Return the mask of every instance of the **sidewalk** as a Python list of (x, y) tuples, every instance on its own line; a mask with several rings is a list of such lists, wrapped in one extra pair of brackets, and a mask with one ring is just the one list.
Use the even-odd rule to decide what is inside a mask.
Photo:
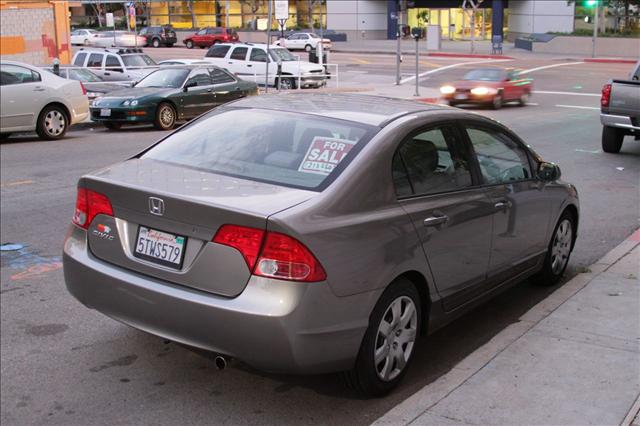
[(576, 276), (521, 317), (519, 322), (509, 326), (437, 380), (429, 384), (376, 421), (373, 425), (513, 425), (517, 424), (536, 425), (629, 425), (640, 425), (638, 396), (640, 392), (640, 229), (592, 266), (589, 272)]

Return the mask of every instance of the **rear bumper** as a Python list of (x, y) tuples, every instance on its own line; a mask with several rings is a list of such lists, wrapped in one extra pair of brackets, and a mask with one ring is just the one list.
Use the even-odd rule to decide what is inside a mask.
[(270, 372), (311, 374), (346, 370), (352, 367), (368, 324), (369, 313), (380, 292), (347, 297), (335, 297), (326, 283), (302, 284), (252, 277), (243, 292), (236, 298), (226, 298), (168, 283), (109, 264), (94, 257), (87, 248), (86, 231), (72, 225), (65, 241), (63, 259), (65, 281), (68, 291), (82, 303), (130, 326), (164, 338), (237, 358), (256, 368)]
[(603, 126), (619, 128), (627, 130), (629, 133), (633, 133), (637, 134), (640, 130), (640, 126), (637, 119), (635, 125), (631, 118), (627, 116), (600, 113), (600, 120)]

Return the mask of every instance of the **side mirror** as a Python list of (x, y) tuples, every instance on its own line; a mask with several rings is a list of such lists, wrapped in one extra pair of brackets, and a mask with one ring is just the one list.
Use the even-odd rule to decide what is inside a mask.
[(198, 86), (197, 85), (197, 81), (190, 81), (186, 83), (185, 84), (183, 87), (183, 91), (186, 92), (187, 92), (189, 88)]
[(558, 180), (561, 176), (561, 171), (558, 165), (552, 163), (546, 162), (542, 162), (539, 166), (537, 175), (540, 180), (544, 182), (550, 182)]

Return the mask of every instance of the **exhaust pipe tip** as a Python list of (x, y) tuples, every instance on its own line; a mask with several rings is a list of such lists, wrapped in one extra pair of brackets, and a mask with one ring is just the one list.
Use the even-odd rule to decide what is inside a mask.
[(214, 361), (215, 363), (215, 365), (218, 370), (222, 370), (226, 368), (227, 364), (227, 361), (225, 357), (219, 355), (217, 356), (216, 356)]

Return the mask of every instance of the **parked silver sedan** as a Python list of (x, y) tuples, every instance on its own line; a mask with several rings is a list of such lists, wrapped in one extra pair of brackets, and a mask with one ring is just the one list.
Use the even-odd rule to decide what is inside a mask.
[(367, 395), (378, 396), (389, 392), (403, 378), (414, 355), (416, 338), (438, 329), (462, 313), (513, 284), (533, 275), (543, 284), (555, 284), (564, 272), (577, 235), (579, 211), (576, 188), (559, 180), (560, 168), (544, 161), (507, 128), (487, 118), (453, 108), (375, 97), (335, 94), (288, 94), (247, 98), (216, 109), (185, 126), (129, 160), (80, 178), (75, 214), (64, 244), (64, 272), (68, 289), (80, 302), (128, 325), (171, 340), (216, 352), (223, 358), (234, 357), (264, 371), (306, 374), (345, 371), (350, 383)]

